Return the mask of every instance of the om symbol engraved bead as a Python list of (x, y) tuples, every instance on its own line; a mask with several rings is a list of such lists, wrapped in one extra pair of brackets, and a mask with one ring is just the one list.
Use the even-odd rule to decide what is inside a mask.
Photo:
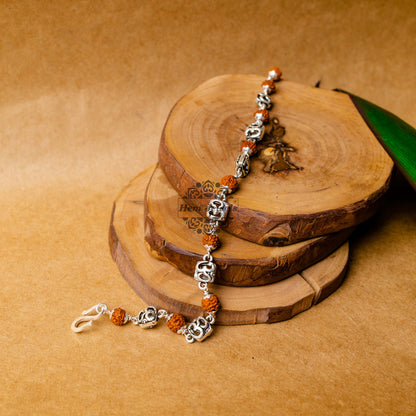
[(255, 123), (253, 123), (248, 126), (245, 131), (245, 135), (247, 139), (247, 140), (256, 141), (260, 141), (262, 138), (264, 134), (264, 129), (265, 129), (263, 125), (259, 125)]
[(137, 323), (143, 328), (151, 328), (158, 324), (158, 312), (156, 308), (152, 306), (150, 306), (139, 312)]
[(223, 221), (226, 217), (228, 210), (229, 206), (226, 202), (219, 199), (212, 199), (209, 203), (207, 209), (207, 214), (206, 214), (209, 219), (219, 221)]
[(194, 279), (200, 282), (206, 283), (210, 283), (214, 281), (216, 269), (216, 265), (213, 261), (212, 256), (208, 256), (204, 256), (202, 261), (197, 262), (195, 269), (194, 275)]
[(244, 153), (239, 155), (236, 161), (236, 176), (239, 177), (246, 177), (249, 172), (249, 156)]
[(211, 335), (212, 331), (212, 326), (205, 318), (200, 316), (190, 323), (187, 328), (186, 339), (187, 342), (191, 343), (195, 341), (201, 342), (209, 336)]
[(272, 103), (270, 97), (267, 95), (262, 93), (258, 93), (257, 95), (256, 102), (259, 106), (260, 107), (264, 108), (269, 109), (272, 107)]

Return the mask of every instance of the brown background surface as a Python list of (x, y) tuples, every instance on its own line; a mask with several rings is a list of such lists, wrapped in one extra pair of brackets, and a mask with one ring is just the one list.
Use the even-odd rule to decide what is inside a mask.
[(124, 281), (109, 254), (107, 235), (112, 203), (124, 185), (140, 171), (156, 162), (159, 137), (168, 112), (177, 99), (208, 78), (224, 73), (264, 73), (271, 65), (280, 65), (287, 79), (311, 85), (321, 79), (323, 88), (344, 88), (384, 107), (416, 126), (416, 54), (416, 9), (414, 1), (175, 1), (4, 1), (0, 2), (0, 150), (1, 255), (0, 410), (1, 415), (179, 415), (198, 414), (226, 415), (277, 414), (410, 415), (416, 413), (416, 372), (415, 193), (399, 176), (395, 180), (386, 205), (380, 213), (357, 231), (352, 241), (350, 269), (343, 287), (321, 304), (287, 322), (270, 325), (216, 328), (216, 335), (203, 344), (189, 345), (162, 326), (147, 332), (133, 326), (115, 328), (105, 319), (86, 334), (73, 334), (69, 324), (83, 310), (101, 301), (136, 312), (144, 305)]

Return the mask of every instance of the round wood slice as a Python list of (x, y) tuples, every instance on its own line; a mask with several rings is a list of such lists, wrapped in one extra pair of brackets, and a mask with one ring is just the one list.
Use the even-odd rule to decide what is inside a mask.
[[(144, 301), (151, 305), (171, 311), (181, 313), (189, 319), (193, 319), (203, 311), (200, 306), (201, 294), (194, 280), (166, 262), (160, 261), (149, 255), (144, 243), (144, 226), (143, 222), (144, 208), (143, 200), (145, 187), (150, 178), (152, 170), (150, 169), (141, 174), (129, 185), (125, 188), (115, 202), (110, 227), (109, 238), (111, 253), (125, 279)], [(218, 285), (212, 285), (212, 291), (220, 297), (223, 308), (218, 314), (216, 323), (226, 325), (247, 324), (275, 322), (287, 319), (307, 309), (327, 296), (341, 284), (346, 268), (348, 257), (348, 243), (346, 243), (324, 260), (307, 269), (309, 277), (303, 277), (303, 272), (276, 283), (265, 286), (253, 287), (234, 287)]]
[[(241, 181), (239, 189), (233, 196), (227, 220), (224, 225), (229, 232), (247, 240), (266, 245), (283, 245), (331, 233), (354, 226), (369, 218), (376, 210), (388, 187), (393, 164), (346, 94), (311, 87), (283, 80), (277, 84), (278, 90), (272, 97), (275, 104), (270, 112), (272, 120), (263, 139), (259, 144), (259, 152), (251, 161), (250, 174)], [(253, 113), (256, 109), (254, 101), (263, 77), (251, 75), (228, 75), (214, 78), (204, 83), (181, 99), (173, 108), (164, 127), (159, 150), (159, 162), (167, 177), (182, 198), (187, 198), (188, 203), (204, 210), (213, 195), (213, 189), (224, 175), (233, 174), (246, 126), (253, 121)]]
[[(222, 247), (213, 253), (217, 265), (216, 278), (216, 283), (234, 286), (257, 286), (276, 282), (294, 274), (324, 258), (347, 240), (353, 229), (348, 229), (339, 232), (286, 246), (278, 247), (266, 247), (236, 237), (224, 231), (220, 233)], [(204, 231), (209, 229), (208, 220), (201, 216), (196, 210), (181, 199), (167, 179), (160, 167), (156, 167), (147, 188), (145, 199), (145, 240), (149, 251), (154, 257), (168, 262), (187, 274), (193, 276), (196, 262), (201, 260), (206, 251), (201, 242)], [(137, 187), (139, 196), (143, 180), (139, 177), (131, 182), (130, 188)]]

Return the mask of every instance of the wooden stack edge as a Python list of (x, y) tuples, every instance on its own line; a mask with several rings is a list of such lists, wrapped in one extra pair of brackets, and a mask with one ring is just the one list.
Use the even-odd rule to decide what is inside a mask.
[[(278, 246), (291, 245), (309, 239), (335, 233), (341, 230), (355, 227), (371, 218), (385, 202), (385, 197), (390, 185), (392, 170), (383, 185), (373, 193), (359, 201), (336, 209), (323, 210), (315, 213), (294, 215), (277, 215), (251, 209), (231, 203), (229, 216), (222, 227), (229, 233), (246, 240), (265, 246)], [(169, 151), (164, 141), (163, 134), (159, 149), (159, 163), (164, 172), (181, 197), (185, 197), (189, 189), (199, 188), (200, 180), (193, 177), (183, 169)], [(200, 209), (207, 206), (210, 200), (215, 197), (215, 193), (207, 193), (202, 199), (191, 199), (190, 202), (195, 208)]]
[[(144, 243), (144, 192), (152, 172), (152, 168), (137, 176), (121, 193), (115, 202), (111, 219), (109, 238), (110, 247), (113, 258), (127, 282), (146, 303), (182, 314), (192, 320), (201, 312), (200, 293), (194, 280), (169, 264), (158, 260), (149, 255)], [(217, 324), (232, 325), (276, 322), (288, 319), (320, 302), (339, 287), (344, 277), (348, 260), (348, 243), (345, 243), (328, 257), (305, 270), (278, 282), (266, 286), (248, 287), (233, 287), (214, 284), (211, 290), (220, 297), (223, 308), (218, 314)]]
[[(214, 254), (217, 267), (216, 280), (218, 284), (233, 286), (258, 286), (277, 282), (303, 270), (326, 257), (346, 241), (349, 237), (353, 229), (347, 229), (336, 233), (308, 240), (284, 247), (263, 247), (249, 241), (240, 239), (224, 231), (220, 233), (222, 245)], [(202, 260), (203, 256), (206, 252), (201, 243), (201, 237), (209, 227), (208, 221), (200, 213), (192, 209), (185, 200), (179, 197), (158, 165), (154, 171), (147, 187), (144, 201), (145, 241), (150, 254), (156, 258), (168, 262), (186, 274), (192, 276), (197, 262)]]

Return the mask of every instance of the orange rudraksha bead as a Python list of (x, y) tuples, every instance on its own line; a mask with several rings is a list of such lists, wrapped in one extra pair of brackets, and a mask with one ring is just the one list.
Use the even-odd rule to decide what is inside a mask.
[(214, 250), (220, 247), (221, 243), (221, 242), (219, 238), (216, 234), (204, 234), (202, 240), (202, 244), (207, 246), (211, 246)]
[(116, 325), (120, 326), (124, 324), (125, 322), (126, 312), (124, 309), (120, 308), (115, 308), (112, 313), (110, 319), (113, 324)]
[(215, 311), (215, 312), (219, 310), (221, 306), (220, 302), (217, 296), (212, 294), (210, 296), (202, 299), (201, 304), (204, 311), (211, 312)]
[(248, 147), (250, 149), (250, 153), (251, 155), (255, 155), (257, 153), (257, 149), (256, 144), (257, 143), (247, 140), (241, 144), (241, 149), (239, 150), (243, 150), (243, 148)]
[(269, 92), (270, 94), (275, 92), (276, 91), (276, 87), (273, 81), (271, 80), (266, 80), (260, 85), (264, 87), (267, 86), (269, 90)]
[(224, 186), (228, 187), (229, 191), (229, 193), (232, 193), (236, 191), (238, 187), (238, 183), (237, 178), (236, 178), (232, 175), (225, 175), (221, 180), (221, 185)]
[(264, 124), (267, 124), (269, 121), (269, 113), (267, 110), (263, 109), (264, 110), (258, 110), (254, 113), (254, 117), (257, 119), (258, 119), (262, 120)]
[(270, 69), (268, 74), (270, 78), (275, 81), (279, 81), (282, 75), (282, 71), (277, 67), (274, 67)]
[(178, 332), (178, 330), (184, 326), (186, 322), (184, 317), (180, 314), (176, 313), (175, 312), (167, 322), (167, 325), (170, 330), (174, 332)]

